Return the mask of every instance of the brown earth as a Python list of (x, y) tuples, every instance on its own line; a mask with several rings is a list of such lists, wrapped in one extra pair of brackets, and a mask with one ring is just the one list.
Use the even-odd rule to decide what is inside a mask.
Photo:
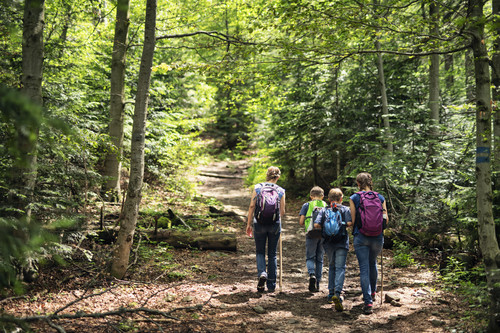
[[(474, 332), (461, 318), (465, 311), (456, 297), (440, 289), (435, 272), (423, 267), (393, 268), (391, 250), (383, 250), (384, 295), (388, 293), (399, 298), (399, 303), (381, 303), (379, 290), (372, 315), (363, 315), (357, 262), (353, 250), (349, 251), (345, 287), (345, 312), (335, 312), (332, 305), (326, 303), (327, 289), (327, 267), (325, 267), (319, 293), (308, 292), (307, 271), (305, 267), (305, 250), (303, 229), (298, 225), (298, 213), (302, 203), (288, 197), (286, 214), (283, 225), (282, 291), (261, 294), (256, 292), (256, 271), (254, 242), (244, 232), (251, 190), (244, 187), (241, 177), (246, 173), (247, 161), (231, 162), (219, 162), (198, 168), (205, 176), (197, 176), (198, 190), (205, 198), (212, 197), (222, 202), (225, 211), (235, 211), (239, 217), (223, 221), (216, 227), (237, 233), (238, 247), (237, 252), (166, 249), (176, 264), (176, 272), (184, 278), (174, 282), (172, 269), (153, 269), (160, 264), (152, 258), (150, 264), (140, 263), (131, 269), (126, 281), (114, 280), (99, 273), (105, 268), (73, 265), (44, 272), (37, 284), (28, 288), (26, 297), (0, 299), (0, 305), (4, 312), (20, 317), (50, 314), (76, 300), (74, 304), (61, 310), (57, 314), (94, 314), (123, 309), (145, 309), (163, 311), (155, 314), (146, 311), (132, 314), (109, 315), (102, 318), (60, 319), (56, 318), (45, 322), (36, 321), (31, 326), (39, 332), (340, 332)], [(214, 174), (236, 177), (232, 178), (217, 178)]]

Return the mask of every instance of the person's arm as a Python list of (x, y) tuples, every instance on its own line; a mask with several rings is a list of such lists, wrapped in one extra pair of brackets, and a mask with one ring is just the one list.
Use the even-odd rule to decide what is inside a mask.
[(299, 219), (299, 223), (302, 227), (303, 225), (304, 227), (305, 221), (306, 216), (304, 215), (300, 215)]
[(352, 220), (351, 210), (349, 208), (349, 210), (346, 215), (347, 216), (346, 219), (346, 226), (348, 227), (352, 227), (354, 223)]
[(255, 201), (256, 195), (257, 195), (255, 190), (253, 190), (252, 196), (249, 207), (247, 220), (246, 233), (249, 236), (253, 235), (252, 234), (252, 224), (254, 215), (255, 205)]
[(351, 225), (353, 225), (355, 221), (356, 215), (356, 210), (354, 202), (353, 202), (351, 198), (350, 201), (350, 207), (351, 221)]
[(282, 219), (285, 215), (286, 198), (286, 194), (283, 194), (283, 195), (280, 202), (280, 218)]
[(313, 222), (311, 219), (311, 223), (313, 223), (313, 228), (316, 229), (322, 229), (322, 225), (323, 217), (325, 213), (325, 207), (318, 212), (318, 213), (315, 220)]
[(388, 214), (386, 205), (386, 201), (385, 199), (382, 205), (383, 205), (383, 213), (385, 217), (386, 221), (386, 225), (387, 225), (389, 221), (388, 216)]

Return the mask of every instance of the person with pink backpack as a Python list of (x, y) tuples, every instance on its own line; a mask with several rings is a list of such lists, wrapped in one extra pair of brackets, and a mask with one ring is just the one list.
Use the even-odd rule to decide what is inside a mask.
[(372, 177), (369, 173), (359, 173), (356, 178), (357, 185), (360, 191), (357, 192), (350, 197), (350, 204), (351, 218), (354, 222), (353, 233), (354, 238), (353, 243), (354, 249), (358, 260), (360, 272), (360, 280), (364, 304), (363, 310), (365, 314), (369, 314), (373, 313), (373, 303), (376, 295), (378, 274), (377, 265), (377, 257), (381, 253), (384, 241), (383, 230), (387, 222), (387, 210), (385, 198), (380, 194), (374, 191)]

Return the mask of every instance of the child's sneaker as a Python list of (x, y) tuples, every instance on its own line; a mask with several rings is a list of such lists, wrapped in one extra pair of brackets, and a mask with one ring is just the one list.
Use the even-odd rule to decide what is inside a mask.
[(259, 278), (257, 287), (257, 291), (260, 292), (264, 292), (265, 282), (266, 284), (267, 278), (263, 273)]
[(339, 312), (342, 312), (344, 308), (343, 307), (343, 298), (341, 296), (337, 295), (336, 295), (332, 297), (332, 300), (335, 305), (335, 310)]
[(315, 292), (316, 288), (316, 282), (317, 280), (315, 275), (311, 273), (309, 279), (309, 291), (311, 292)]
[(373, 313), (373, 307), (372, 303), (368, 303), (370, 304), (365, 304), (363, 310), (364, 314), (368, 315)]

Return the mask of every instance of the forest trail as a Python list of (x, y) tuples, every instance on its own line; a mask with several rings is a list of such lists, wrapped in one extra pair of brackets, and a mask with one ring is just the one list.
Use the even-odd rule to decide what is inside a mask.
[[(363, 314), (357, 261), (351, 247), (348, 258), (345, 286), (345, 311), (336, 313), (332, 305), (327, 303), (327, 267), (325, 267), (319, 293), (308, 292), (308, 278), (305, 263), (305, 235), (298, 223), (298, 215), (302, 203), (287, 197), (287, 212), (283, 224), (283, 281), (282, 292), (258, 293), (255, 288), (257, 283), (254, 240), (245, 235), (246, 218), (251, 191), (243, 185), (243, 180), (248, 164), (244, 161), (216, 162), (206, 166), (199, 166), (196, 181), (198, 193), (206, 198), (215, 198), (224, 205), (224, 211), (235, 211), (239, 216), (214, 222), (218, 228), (237, 233), (238, 248), (236, 252), (190, 249), (175, 249), (160, 243), (141, 247), (143, 254), (137, 249), (131, 256), (132, 264), (124, 280), (111, 279), (105, 272), (106, 257), (110, 252), (110, 245), (88, 241), (77, 247), (80, 258), (73, 256), (71, 264), (64, 266), (56, 265), (42, 269), (36, 283), (31, 284), (25, 296), (0, 299), (0, 311), (19, 317), (32, 317), (56, 314), (74, 316), (74, 318), (52, 318), (63, 331), (49, 326), (50, 320), (31, 320), (35, 332), (233, 332), (413, 332), (469, 332), (461, 319), (469, 308), (438, 287), (436, 274), (424, 267), (392, 268), (392, 252), (384, 249), (384, 291), (400, 299), (397, 304), (380, 303), (380, 292), (377, 296), (372, 316)], [(92, 260), (85, 256), (84, 246), (92, 250)], [(139, 309), (152, 309), (153, 312), (145, 312)], [(124, 310), (130, 310), (126, 316)]]
[[(364, 315), (362, 311), (362, 303), (357, 260), (351, 245), (348, 256), (345, 286), (344, 312), (336, 312), (331, 304), (326, 304), (328, 272), (325, 266), (319, 293), (308, 292), (308, 279), (305, 264), (305, 240), (303, 231), (298, 222), (298, 213), (302, 203), (287, 199), (287, 213), (283, 223), (283, 285), (282, 292), (260, 294), (256, 292), (256, 269), (254, 240), (244, 235), (245, 224), (244, 220), (236, 229), (238, 236), (238, 251), (234, 253), (227, 253), (218, 263), (220, 271), (218, 280), (213, 283), (219, 286), (215, 290), (210, 317), (225, 332), (399, 332), (458, 332), (463, 331), (457, 328), (461, 310), (460, 304), (450, 295), (440, 290), (435, 284), (436, 274), (425, 268), (414, 267), (402, 269), (392, 268), (392, 253), (388, 250), (384, 250), (384, 295), (388, 293), (400, 299), (396, 304), (380, 303), (380, 288), (377, 294), (373, 315)], [(224, 204), (226, 210), (235, 211), (243, 217), (247, 214), (251, 191), (243, 186), (242, 180), (210, 177), (200, 177), (201, 184), (198, 189), (202, 195), (216, 198)], [(201, 168), (200, 171), (225, 175), (244, 175), (246, 166), (245, 160), (235, 162), (218, 162)]]

